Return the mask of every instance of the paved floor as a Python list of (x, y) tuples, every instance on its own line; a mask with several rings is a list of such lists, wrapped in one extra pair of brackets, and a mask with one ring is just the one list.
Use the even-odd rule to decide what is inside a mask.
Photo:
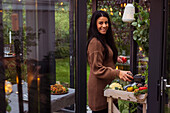
[(90, 110), (89, 106), (87, 106), (87, 113), (92, 113), (91, 108)]
[[(66, 109), (62, 109), (56, 112), (52, 112), (55, 113), (75, 113), (75, 111), (70, 110)], [(91, 109), (87, 106), (87, 113), (92, 113)]]

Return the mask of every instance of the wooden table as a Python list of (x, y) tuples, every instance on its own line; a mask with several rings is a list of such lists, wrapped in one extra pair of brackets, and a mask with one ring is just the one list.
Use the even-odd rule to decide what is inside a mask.
[[(69, 91), (67, 94), (59, 95), (51, 95), (51, 113), (55, 112), (56, 111), (61, 109), (62, 108), (66, 107), (70, 105), (73, 105), (75, 102), (75, 89), (69, 88), (68, 87)], [(18, 94), (16, 94), (17, 89), (17, 85), (15, 85), (17, 84), (13, 85), (13, 91), (10, 95), (9, 99), (11, 100), (10, 106), (12, 107), (12, 111), (9, 113), (19, 113), (19, 107), (18, 98)], [(24, 111), (28, 111), (28, 101), (25, 100), (24, 103)]]
[(15, 63), (16, 57), (13, 55), (4, 55), (4, 63), (6, 67), (9, 63), (10, 63), (14, 61)]
[(147, 105), (147, 98), (146, 100), (147, 93), (146, 95), (144, 94), (139, 95), (138, 98), (138, 99), (135, 97), (133, 92), (130, 92), (118, 90), (106, 89), (104, 92), (104, 96), (108, 97), (107, 98), (108, 106), (108, 113), (120, 113), (120, 112), (117, 108), (113, 102), (113, 99), (117, 99), (129, 101), (138, 103), (143, 104), (143, 113), (146, 113)]

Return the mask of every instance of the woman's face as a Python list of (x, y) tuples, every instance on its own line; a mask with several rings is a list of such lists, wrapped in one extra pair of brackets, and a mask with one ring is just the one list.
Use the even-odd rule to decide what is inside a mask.
[(104, 34), (106, 34), (107, 31), (109, 26), (108, 22), (108, 18), (106, 17), (99, 17), (97, 20), (96, 25), (97, 23), (97, 28), (99, 32), (99, 33)]

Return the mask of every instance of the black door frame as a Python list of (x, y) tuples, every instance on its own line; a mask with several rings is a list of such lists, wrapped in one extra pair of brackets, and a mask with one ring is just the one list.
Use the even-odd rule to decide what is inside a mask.
[(87, 64), (86, 57), (86, 49), (87, 31), (86, 27), (87, 11), (87, 0), (76, 0), (76, 11), (75, 9), (76, 14), (75, 15), (76, 17), (75, 22), (76, 20), (75, 26), (76, 26), (75, 30), (76, 34), (76, 65), (75, 86), (76, 106), (76, 113), (86, 113), (86, 101), (87, 103), (86, 94), (86, 82), (87, 78), (86, 71), (86, 62)]
[(0, 112), (2, 113), (6, 113), (6, 105), (1, 103), (6, 103), (5, 96), (5, 91), (4, 87), (5, 83), (5, 71), (3, 61), (4, 56), (3, 49), (4, 45), (4, 41), (3, 37), (4, 39), (3, 34), (3, 24), (2, 17), (3, 19), (2, 4), (2, 0), (0, 2), (0, 11), (1, 9), (0, 16), (0, 103), (1, 101), (0, 108)]
[(164, 64), (163, 61), (163, 53), (164, 31), (164, 17), (163, 19), (164, 12), (163, 14), (164, 8), (164, 0), (151, 0), (150, 18), (150, 22), (149, 41), (149, 67), (148, 90), (148, 108), (147, 112), (150, 113), (161, 113), (161, 92), (161, 76), (163, 76)]
[(166, 64), (170, 62), (167, 62), (167, 53), (169, 53), (168, 50), (169, 43), (167, 43), (168, 39), (168, 29), (169, 31), (168, 27), (169, 19), (168, 20), (169, 16), (169, 3), (168, 5), (169, 1), (168, 3), (169, 0), (164, 0), (163, 5), (164, 9), (163, 10), (163, 51), (162, 49), (163, 53), (163, 63), (162, 68), (163, 72), (161, 73), (163, 73), (161, 77), (161, 81), (162, 85), (161, 90), (160, 101), (161, 99), (160, 105), (161, 113), (164, 113), (165, 111), (164, 107), (167, 99), (169, 98), (167, 97), (166, 96), (166, 86), (168, 74), (169, 70), (166, 69), (168, 69), (167, 67), (168, 65)]

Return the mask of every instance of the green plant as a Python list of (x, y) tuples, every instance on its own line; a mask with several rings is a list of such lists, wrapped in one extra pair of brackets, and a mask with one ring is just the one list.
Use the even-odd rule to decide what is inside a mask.
[(146, 7), (147, 6), (143, 6), (143, 7), (137, 3), (133, 4), (136, 6), (134, 7), (137, 7), (139, 11), (137, 12), (139, 13), (135, 13), (135, 15), (136, 21), (132, 22), (132, 24), (130, 25), (134, 26), (135, 30), (133, 32), (133, 38), (138, 44), (140, 46), (144, 49), (146, 55), (147, 53), (148, 55), (149, 47), (149, 28), (150, 24), (149, 13)]
[[(119, 110), (121, 113), (129, 113), (130, 110), (130, 113), (132, 113), (136, 112), (137, 108), (136, 105), (137, 107), (137, 103), (126, 101), (122, 100), (118, 100), (118, 104)], [(131, 104), (131, 107), (129, 107), (129, 104)]]
[(9, 99), (9, 95), (7, 95), (6, 100), (6, 111), (9, 113), (11, 112), (11, 106), (9, 105), (10, 101)]
[(57, 39), (56, 42), (56, 47), (55, 54), (55, 58), (60, 58), (69, 57), (69, 43), (65, 43), (67, 42), (65, 40), (61, 38), (62, 39)]
[(63, 2), (63, 5), (60, 4), (60, 2), (57, 2), (55, 6), (56, 11), (55, 12), (55, 31), (56, 39), (60, 38), (67, 39), (68, 42), (69, 40), (69, 4), (67, 2)]
[(146, 66), (146, 69), (142, 75), (145, 76), (145, 84), (148, 84), (148, 63)]

